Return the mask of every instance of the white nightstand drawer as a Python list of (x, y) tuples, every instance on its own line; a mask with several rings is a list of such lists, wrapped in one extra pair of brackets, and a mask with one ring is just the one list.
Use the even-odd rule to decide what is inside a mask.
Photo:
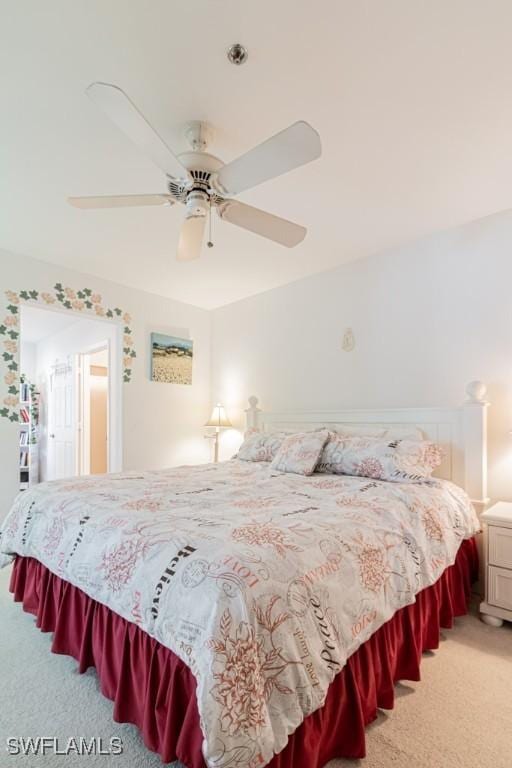
[(512, 611), (512, 570), (489, 566), (488, 569), (488, 602), (492, 605)]
[(512, 569), (512, 528), (508, 528), (491, 525), (488, 528), (489, 564)]

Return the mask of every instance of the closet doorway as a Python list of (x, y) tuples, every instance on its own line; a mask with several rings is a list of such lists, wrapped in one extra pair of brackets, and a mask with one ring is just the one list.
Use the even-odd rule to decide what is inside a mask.
[(108, 472), (109, 440), (109, 350), (107, 345), (86, 353), (82, 353), (78, 356), (79, 408), (79, 471), (80, 475), (95, 474), (102, 474)]

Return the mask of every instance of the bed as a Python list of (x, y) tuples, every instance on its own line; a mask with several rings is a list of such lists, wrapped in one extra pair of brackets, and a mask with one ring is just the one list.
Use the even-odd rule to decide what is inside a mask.
[(440, 626), (450, 626), (454, 616), (464, 613), (478, 562), (474, 536), (480, 527), (468, 494), (477, 505), (485, 503), (486, 406), (482, 384), (468, 386), (468, 401), (461, 408), (351, 412), (265, 414), (252, 397), (247, 414), (248, 427), (263, 430), (351, 426), (360, 429), (418, 430), (444, 447), (444, 460), (434, 481), (417, 485), (322, 474), (306, 477), (273, 471), (268, 463), (233, 460), (219, 464), (56, 481), (20, 494), (1, 531), (0, 548), (5, 560), (15, 556), (11, 585), (15, 598), (36, 615), (41, 630), (54, 632), (53, 650), (77, 657), (81, 671), (95, 665), (103, 693), (114, 701), (114, 719), (137, 724), (147, 745), (168, 762), (179, 759), (189, 768), (321, 767), (334, 756), (363, 757), (365, 726), (381, 707), (392, 707), (395, 680), (418, 678), (422, 650), (437, 647)]

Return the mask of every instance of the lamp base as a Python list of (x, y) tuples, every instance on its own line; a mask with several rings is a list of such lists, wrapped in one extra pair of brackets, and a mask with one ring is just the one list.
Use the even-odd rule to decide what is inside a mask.
[(205, 439), (214, 440), (214, 463), (218, 463), (219, 457), (219, 439), (220, 429), (216, 428), (215, 434), (204, 435)]

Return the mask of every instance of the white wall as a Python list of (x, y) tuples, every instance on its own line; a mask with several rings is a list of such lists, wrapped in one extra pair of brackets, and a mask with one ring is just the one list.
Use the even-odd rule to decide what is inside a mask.
[(37, 345), (34, 343), (21, 340), (20, 345), (20, 373), (24, 374), (27, 379), (32, 383), (35, 383), (37, 374), (36, 372), (37, 366)]
[[(442, 233), (396, 251), (361, 260), (213, 311), (212, 331), (212, 395), (226, 404), (230, 416), (241, 426), (247, 395), (256, 394), (265, 409), (362, 407), (455, 406), (463, 401), (465, 383), (479, 378), (488, 384), (490, 432), (490, 495), (512, 500), (512, 345), (512, 213), (505, 213), (469, 224), (454, 231)], [(345, 352), (340, 348), (345, 327), (353, 328), (356, 344), (353, 352)], [(224, 456), (234, 449), (234, 440), (225, 434), (223, 441)]]
[[(205, 423), (210, 411), (210, 317), (208, 312), (198, 308), (25, 257), (0, 251), (0, 305), (6, 290), (18, 291), (33, 289), (48, 292), (57, 281), (76, 289), (88, 287), (102, 295), (105, 304), (112, 307), (118, 306), (132, 316), (131, 325), (137, 357), (134, 361), (132, 381), (123, 385), (123, 461), (125, 469), (158, 468), (183, 463), (191, 463), (209, 460), (209, 444), (203, 438)], [(193, 386), (185, 386), (157, 383), (149, 380), (150, 331), (155, 331), (188, 337), (194, 340)], [(17, 491), (18, 441), (18, 426), (0, 417), (0, 520), (5, 516)]]
[[(223, 401), (234, 424), (243, 428), (243, 413), (248, 395), (256, 393), (265, 409), (336, 407), (456, 406), (462, 402), (466, 382), (479, 377), (489, 388), (490, 494), (496, 498), (512, 499), (512, 289), (512, 213), (504, 213), (428, 238), (404, 248), (353, 263), (210, 312), (33, 260), (0, 251), (0, 290), (49, 289), (58, 281), (74, 287), (89, 287), (103, 295), (106, 303), (130, 312), (137, 355), (132, 382), (123, 386), (124, 468), (157, 467), (208, 460), (210, 445), (202, 437), (212, 401)], [(194, 338), (194, 384), (190, 387), (152, 383), (149, 379), (150, 331), (167, 332)], [(0, 417), (0, 518), (5, 514), (17, 488), (17, 426)], [(237, 433), (225, 432), (221, 440), (221, 457), (229, 457), (239, 441)], [(356, 345), (352, 353), (341, 350), (342, 333), (348, 325), (354, 329)], [(212, 385), (210, 391), (210, 321), (212, 326)]]
[(38, 377), (47, 372), (57, 359), (62, 362), (70, 355), (85, 351), (109, 341), (112, 346), (116, 343), (116, 333), (118, 324), (81, 317), (76, 321), (74, 314), (70, 314), (70, 323), (68, 327), (46, 337), (36, 344), (36, 369)]

